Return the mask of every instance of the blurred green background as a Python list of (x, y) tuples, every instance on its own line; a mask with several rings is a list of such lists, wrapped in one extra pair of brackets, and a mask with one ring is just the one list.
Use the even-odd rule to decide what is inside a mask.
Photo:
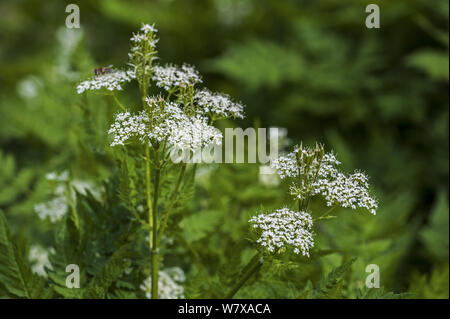
[[(86, 97), (76, 95), (75, 86), (80, 80), (92, 75), (94, 67), (110, 65), (125, 67), (130, 36), (143, 22), (157, 25), (160, 39), (158, 49), (161, 63), (195, 64), (204, 77), (204, 82), (210, 89), (225, 92), (246, 104), (247, 119), (232, 123), (239, 126), (284, 127), (292, 144), (322, 142), (330, 149), (335, 149), (346, 170), (359, 168), (367, 172), (381, 204), (376, 218), (366, 213), (346, 212), (323, 228), (318, 241), (325, 247), (344, 249), (359, 258), (355, 265), (355, 282), (363, 286), (365, 264), (380, 264), (382, 285), (395, 292), (409, 291), (419, 298), (448, 298), (449, 213), (448, 202), (448, 160), (449, 2), (444, 0), (313, 1), (275, 0), (176, 0), (142, 1), (131, 0), (77, 1), (81, 12), (81, 29), (65, 29), (65, 6), (73, 1), (2, 0), (0, 4), (0, 204), (14, 232), (22, 232), (34, 243), (47, 247), (52, 245), (54, 224), (40, 220), (32, 207), (48, 198), (49, 190), (44, 177), (46, 173), (68, 169), (73, 177), (98, 182), (109, 175), (114, 164), (107, 146), (107, 130), (115, 109), (112, 101), (100, 96)], [(286, 188), (263, 185), (258, 181), (258, 167), (254, 165), (222, 165), (206, 172), (200, 179), (193, 205), (209, 211), (222, 211), (191, 239), (192, 247), (202, 248), (199, 256), (211, 269), (227, 259), (225, 251), (246, 234), (248, 217), (262, 204), (268, 207), (279, 207), (287, 197)], [(381, 13), (381, 29), (365, 28), (365, 7), (370, 3), (379, 4)], [(321, 263), (323, 271), (329, 270), (340, 262), (336, 256), (326, 256)], [(268, 291), (260, 281), (248, 286), (245, 296), (252, 295), (251, 289)], [(135, 90), (120, 97), (129, 104), (137, 102)], [(212, 233), (228, 237), (219, 244)], [(196, 217), (191, 217), (183, 225), (195, 225)], [(279, 296), (277, 292), (267, 293), (267, 297)]]

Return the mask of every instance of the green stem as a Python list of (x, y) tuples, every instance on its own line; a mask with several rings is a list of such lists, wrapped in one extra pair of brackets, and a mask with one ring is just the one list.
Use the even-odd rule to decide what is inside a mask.
[(323, 214), (314, 220), (319, 220), (323, 219), (335, 209), (338, 206), (334, 205)]
[(163, 233), (167, 225), (168, 219), (174, 205), (175, 204), (178, 192), (180, 186), (186, 170), (186, 163), (183, 163), (181, 167), (180, 173), (177, 180), (175, 187), (171, 195), (169, 202), (169, 204), (166, 210), (166, 213), (162, 221), (158, 231), (158, 236), (157, 243), (159, 244), (162, 238)]
[(126, 108), (123, 106), (113, 92), (112, 96), (115, 101), (121, 109), (125, 112), (126, 112)]
[(159, 187), (160, 177), (159, 156), (159, 153), (160, 152), (156, 151), (156, 158), (155, 181), (155, 186), (153, 196), (153, 210), (152, 223), (153, 227), (152, 238), (152, 251), (151, 249), (152, 255), (152, 299), (158, 299), (158, 276), (159, 272), (158, 271), (159, 253), (157, 237), (157, 228), (158, 230), (157, 224), (158, 206)]
[(243, 268), (247, 270), (238, 282), (237, 282), (226, 296), (225, 298), (227, 299), (231, 299), (238, 292), (251, 276), (257, 272), (261, 267), (263, 263), (263, 261), (262, 257), (260, 257), (258, 253), (249, 261), (249, 263)]
[(195, 181), (196, 172), (198, 164), (199, 163), (195, 163), (193, 164), (192, 175), (192, 183), (196, 182)]
[(146, 145), (146, 150), (145, 148), (146, 156), (146, 197), (148, 209), (148, 222), (150, 227), (149, 238), (149, 245), (150, 251), (152, 248), (152, 242), (151, 237), (152, 239), (153, 225), (152, 217), (153, 215), (152, 210), (151, 189), (151, 181), (150, 160), (150, 148), (147, 142)]
[(153, 210), (152, 223), (153, 227), (152, 238), (152, 299), (158, 299), (158, 276), (159, 274), (158, 269), (159, 255), (158, 243), (157, 238), (158, 238), (157, 234), (158, 224), (157, 226), (158, 208), (159, 185), (160, 179), (160, 171), (159, 154), (159, 150), (156, 150), (156, 155), (155, 162), (156, 166), (155, 173), (155, 186), (153, 196)]

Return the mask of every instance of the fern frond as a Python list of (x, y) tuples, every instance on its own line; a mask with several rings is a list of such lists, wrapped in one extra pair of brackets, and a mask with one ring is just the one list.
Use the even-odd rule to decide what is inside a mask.
[(344, 262), (341, 266), (340, 266), (333, 269), (327, 276), (322, 278), (315, 286), (313, 290), (310, 281), (306, 286), (298, 298), (330, 298), (328, 299), (343, 298), (342, 289), (343, 291), (344, 276), (350, 269), (352, 264), (356, 261), (356, 257)]
[(26, 258), (26, 254), (25, 245), (17, 245), (9, 230), (9, 228), (4, 214), (0, 211), (0, 281), (7, 291), (7, 293), (10, 297), (29, 298), (42, 298), (46, 296), (43, 292), (44, 290), (45, 280), (32, 272), (31, 268)]

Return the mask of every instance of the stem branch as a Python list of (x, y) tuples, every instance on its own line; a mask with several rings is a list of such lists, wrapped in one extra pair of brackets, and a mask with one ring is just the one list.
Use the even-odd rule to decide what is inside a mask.
[(158, 271), (159, 253), (157, 237), (158, 239), (157, 232), (158, 202), (159, 190), (160, 174), (159, 151), (160, 150), (156, 150), (156, 154), (155, 183), (153, 197), (153, 201), (152, 230), (152, 251), (151, 249), (152, 257), (152, 299), (158, 299), (158, 277), (159, 273)]
[(167, 209), (158, 231), (158, 235), (157, 244), (158, 242), (158, 245), (162, 238), (163, 233), (167, 225), (168, 219), (174, 205), (175, 204), (178, 192), (180, 186), (186, 170), (186, 163), (183, 163), (174, 189), (171, 195)]
[(112, 96), (115, 101), (121, 109), (125, 112), (126, 112), (126, 108), (123, 106), (114, 93), (113, 92)]
[(250, 261), (244, 269), (248, 269), (247, 270), (238, 282), (237, 282), (226, 296), (225, 298), (227, 299), (231, 299), (242, 287), (252, 275), (258, 271), (261, 267), (263, 263), (263, 261), (259, 254), (257, 253)]
[(334, 205), (323, 214), (317, 218), (316, 219), (316, 220), (320, 220), (323, 219), (331, 213), (337, 206), (338, 205)]

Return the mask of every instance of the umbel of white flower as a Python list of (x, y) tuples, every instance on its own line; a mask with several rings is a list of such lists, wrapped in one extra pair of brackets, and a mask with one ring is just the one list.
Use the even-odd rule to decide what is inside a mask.
[(292, 211), (287, 208), (281, 208), (270, 214), (262, 214), (252, 217), (249, 221), (253, 228), (261, 231), (261, 235), (256, 242), (271, 253), (284, 251), (282, 249), (292, 249), (294, 253), (298, 254), (301, 252), (303, 256), (310, 256), (309, 251), (314, 245), (313, 235), (311, 231), (313, 223), (311, 215), (306, 212), (298, 212)]
[(196, 85), (202, 83), (202, 79), (198, 71), (192, 66), (185, 64), (179, 66), (168, 64), (164, 66), (151, 64), (157, 57), (156, 45), (158, 41), (156, 35), (157, 31), (154, 26), (144, 24), (139, 31), (131, 37), (131, 48), (129, 54), (129, 63), (130, 69), (126, 71), (111, 69), (104, 74), (97, 75), (91, 79), (80, 83), (77, 88), (78, 93), (82, 93), (88, 90), (121, 90), (124, 83), (133, 80), (138, 82), (142, 95), (146, 96), (151, 83), (168, 92), (167, 97), (146, 97), (143, 110), (134, 114), (127, 112), (123, 106), (118, 102), (125, 111), (116, 115), (115, 120), (108, 132), (112, 139), (111, 146), (126, 145), (136, 139), (140, 142), (155, 146), (163, 142), (172, 149), (166, 149), (173, 155), (179, 155), (180, 149), (184, 155), (211, 145), (220, 145), (222, 140), (222, 133), (212, 125), (215, 120), (232, 117), (237, 118), (244, 118), (243, 105), (234, 101), (227, 95), (219, 93), (213, 93), (206, 89), (197, 90)]
[(369, 188), (368, 177), (362, 172), (356, 171), (352, 174), (346, 174), (338, 170), (338, 167), (341, 163), (337, 160), (336, 155), (332, 153), (324, 153), (323, 146), (316, 146), (316, 148), (305, 148), (300, 146), (290, 153), (280, 157), (271, 163), (271, 167), (275, 168), (281, 178), (292, 178), (293, 182), (290, 187), (291, 194), (300, 200), (306, 200), (310, 197), (320, 195), (324, 197), (328, 206), (338, 205), (342, 207), (355, 209), (358, 208), (365, 208), (371, 213), (375, 215), (378, 207), (377, 201), (370, 193)]
[(153, 61), (157, 59), (157, 54), (156, 45), (159, 40), (156, 35), (158, 31), (153, 25), (143, 24), (139, 32), (133, 35), (130, 39), (131, 45), (130, 52), (128, 53), (129, 59), (129, 64), (134, 72), (139, 83), (147, 83), (148, 74), (150, 73)]
[[(168, 268), (159, 272), (158, 283), (158, 299), (184, 299), (184, 288), (181, 284), (185, 281), (185, 277), (184, 273), (182, 269), (178, 267), (171, 267), (173, 268)], [(140, 289), (144, 291), (146, 298), (150, 299), (152, 297), (151, 288), (151, 277), (147, 277), (144, 281), (140, 286)]]
[(49, 254), (54, 254), (54, 250), (52, 247), (48, 250), (40, 246), (36, 245), (31, 245), (29, 253), (28, 258), (32, 265), (32, 271), (42, 277), (47, 277), (47, 273), (46, 269), (54, 270), (49, 260)]
[(113, 139), (111, 146), (123, 145), (132, 138), (136, 138), (142, 142), (159, 143), (165, 140), (170, 146), (185, 150), (196, 150), (211, 144), (221, 145), (222, 134), (218, 129), (208, 124), (208, 118), (204, 116), (197, 114), (189, 116), (180, 105), (175, 102), (166, 101), (161, 98), (150, 97), (146, 99), (150, 111), (144, 110), (134, 115), (128, 112), (119, 113), (116, 117), (114, 122), (111, 126), (109, 132)]
[(233, 102), (229, 96), (225, 94), (221, 93), (211, 93), (208, 89), (204, 89), (197, 92), (194, 97), (195, 100), (200, 107), (200, 112), (207, 114), (212, 118), (216, 119), (233, 117), (236, 118), (244, 118), (243, 109), (243, 105), (237, 102)]
[(167, 91), (175, 90), (181, 88), (186, 89), (195, 85), (195, 84), (202, 83), (201, 77), (198, 71), (192, 66), (184, 64), (180, 67), (173, 65), (169, 64), (165, 66), (157, 66), (153, 67), (153, 71), (152, 80), (155, 81), (157, 86), (166, 90)]
[(80, 94), (86, 91), (91, 90), (96, 90), (105, 89), (109, 91), (123, 90), (122, 84), (130, 81), (135, 78), (135, 73), (131, 70), (123, 71), (112, 69), (111, 68), (111, 72), (100, 75), (95, 76), (88, 80), (81, 82), (77, 87), (77, 93)]
[(143, 24), (139, 32), (133, 35), (130, 40), (132, 45), (129, 52), (130, 68), (126, 70), (121, 70), (110, 68), (108, 68), (108, 72), (96, 75), (90, 79), (82, 82), (77, 86), (77, 93), (81, 94), (86, 91), (92, 91), (105, 89), (108, 91), (119, 91), (123, 90), (123, 84), (146, 75), (145, 73), (150, 71), (152, 61), (157, 59), (156, 54), (157, 54), (156, 47), (158, 40), (156, 36), (157, 30), (152, 26), (147, 24)]
[(99, 200), (101, 196), (100, 191), (94, 184), (89, 181), (77, 180), (70, 180), (68, 171), (63, 171), (62, 173), (50, 172), (46, 174), (46, 178), (52, 185), (52, 198), (48, 201), (35, 204), (34, 209), (40, 219), (49, 219), (52, 224), (62, 219), (68, 210), (69, 204), (66, 194), (67, 190), (67, 184), (70, 184), (70, 198), (72, 201), (76, 201), (76, 192), (85, 195), (87, 190)]

